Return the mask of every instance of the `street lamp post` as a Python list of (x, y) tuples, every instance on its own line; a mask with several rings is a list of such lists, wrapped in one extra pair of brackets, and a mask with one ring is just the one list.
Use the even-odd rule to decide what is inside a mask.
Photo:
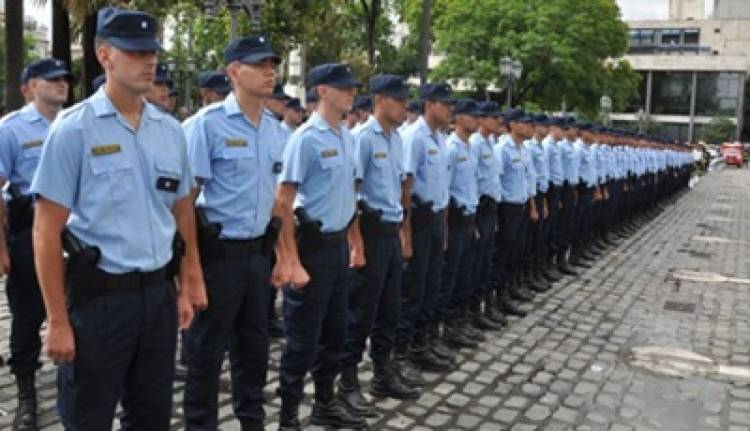
[(612, 108), (612, 101), (611, 97), (605, 94), (601, 97), (600, 104), (602, 111), (603, 117), (603, 121), (605, 126), (610, 126), (610, 115)]
[(505, 56), (501, 58), (499, 63), (500, 73), (506, 84), (506, 88), (507, 98), (506, 103), (509, 110), (512, 104), (512, 95), (514, 82), (520, 79), (523, 71), (523, 64), (518, 60), (511, 59), (510, 57)]
[(646, 119), (646, 115), (644, 109), (640, 107), (637, 113), (638, 125), (638, 129), (639, 133), (642, 133), (644, 128), (644, 124)]
[(251, 26), (255, 32), (260, 29), (260, 15), (266, 0), (203, 0), (204, 10), (206, 17), (210, 19), (219, 14), (219, 9), (225, 6), (230, 10), (230, 40), (237, 39), (238, 17), (238, 13), (242, 8), (247, 12)]

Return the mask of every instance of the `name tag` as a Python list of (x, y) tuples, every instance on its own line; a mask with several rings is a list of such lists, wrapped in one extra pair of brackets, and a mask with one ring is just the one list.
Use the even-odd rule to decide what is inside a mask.
[(174, 178), (162, 177), (157, 178), (156, 188), (159, 190), (174, 193), (178, 191), (180, 180)]
[(492, 158), (492, 154), (490, 153), (486, 154), (483, 154), (482, 158), (485, 160)]
[(428, 155), (434, 155), (438, 154), (438, 150), (436, 149), (429, 149), (427, 152)]
[(462, 156), (457, 159), (457, 162), (462, 163), (460, 162), (464, 162), (468, 160), (468, 157), (464, 156)]
[(100, 156), (118, 153), (121, 152), (121, 146), (118, 144), (111, 144), (105, 145), (95, 146), (91, 148), (91, 152), (93, 156)]
[(42, 146), (43, 142), (42, 140), (33, 140), (31, 141), (25, 142), (22, 146), (22, 148), (27, 149), (34, 148)]
[(329, 150), (325, 150), (321, 151), (321, 157), (326, 158), (330, 158), (335, 157), (339, 154), (338, 153), (337, 149), (327, 149)]
[(520, 163), (522, 161), (521, 158), (514, 158), (510, 161), (515, 164), (516, 163)]
[(377, 152), (373, 154), (373, 158), (376, 159), (383, 159), (387, 158), (387, 153), (385, 152)]
[(227, 147), (248, 147), (247, 140), (239, 138), (235, 139), (226, 139), (225, 143)]

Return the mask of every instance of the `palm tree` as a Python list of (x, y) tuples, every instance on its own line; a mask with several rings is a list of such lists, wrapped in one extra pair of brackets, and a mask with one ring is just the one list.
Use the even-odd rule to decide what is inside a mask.
[(13, 0), (5, 0), (5, 40), (6, 44), (5, 55), (5, 98), (4, 103), (7, 110), (12, 110), (20, 108), (24, 102), (23, 98), (20, 92), (20, 75), (22, 71), (24, 54), (23, 33), (24, 18), (23, 13), (23, 1)]

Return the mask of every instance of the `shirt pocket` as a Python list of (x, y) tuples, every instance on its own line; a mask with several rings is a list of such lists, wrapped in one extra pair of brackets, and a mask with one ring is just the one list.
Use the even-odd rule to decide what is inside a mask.
[[(323, 170), (330, 172), (335, 168), (341, 166), (343, 163), (343, 156), (340, 154), (336, 154), (332, 156), (324, 154), (319, 154), (318, 159), (319, 163)], [(331, 150), (323, 150), (326, 152)]]
[(96, 191), (101, 190), (107, 194), (100, 196), (99, 202), (125, 203), (132, 200), (136, 181), (133, 163), (126, 157), (124, 153), (111, 154), (98, 156), (92, 156), (89, 160), (92, 173), (97, 182)]
[(228, 147), (223, 149), (217, 162), (214, 170), (214, 176), (220, 176), (225, 177), (229, 184), (237, 186), (248, 180), (249, 182), (249, 177), (252, 167), (252, 161), (255, 155), (247, 148), (230, 148)]
[(32, 180), (41, 155), (42, 146), (37, 146), (23, 149), (19, 161), (18, 172), (23, 179), (29, 182)]

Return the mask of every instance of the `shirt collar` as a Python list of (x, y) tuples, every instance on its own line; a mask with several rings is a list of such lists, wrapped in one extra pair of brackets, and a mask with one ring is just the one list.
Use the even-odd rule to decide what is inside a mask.
[(30, 123), (36, 122), (37, 121), (42, 120), (46, 121), (46, 119), (40, 114), (36, 108), (33, 103), (29, 103), (21, 109), (19, 113), (21, 118)]
[[(91, 96), (89, 100), (97, 117), (103, 117), (115, 115), (119, 112), (105, 92), (105, 87), (102, 86)], [(165, 115), (169, 115), (162, 112), (152, 104), (144, 100), (143, 111), (144, 116), (154, 120), (160, 119)]]
[(374, 132), (380, 134), (385, 135), (385, 133), (382, 127), (379, 122), (375, 117), (374, 115), (371, 115), (365, 123), (364, 127), (368, 127)]
[(311, 126), (314, 127), (320, 131), (326, 131), (331, 129), (330, 125), (315, 111), (308, 120)]

